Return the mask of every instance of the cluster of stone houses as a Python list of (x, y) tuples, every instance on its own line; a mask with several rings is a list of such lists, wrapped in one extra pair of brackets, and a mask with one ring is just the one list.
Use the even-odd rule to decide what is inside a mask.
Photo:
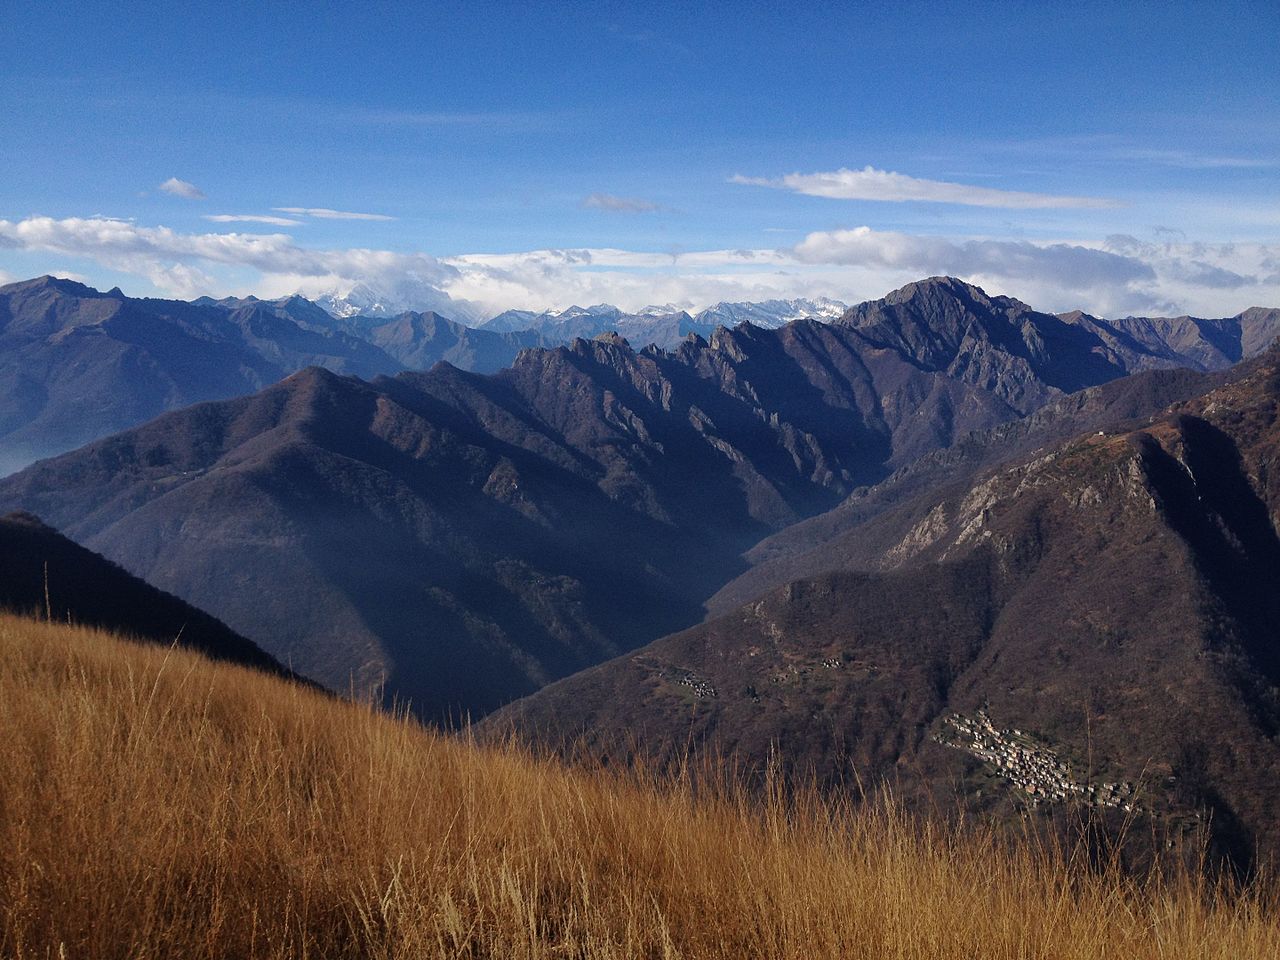
[(639, 655), (632, 658), (633, 662), (664, 684), (671, 684), (688, 688), (697, 699), (709, 700), (718, 698), (718, 691), (711, 681), (698, 675), (686, 667), (679, 666), (654, 657)]
[(715, 699), (719, 693), (711, 682), (691, 672), (686, 672), (676, 680), (677, 684), (690, 688), (697, 699)]
[[(787, 663), (782, 669), (770, 677), (770, 682), (774, 684), (783, 684), (798, 681), (811, 675), (815, 669), (815, 664), (811, 662), (806, 664)], [(826, 657), (817, 662), (816, 668), (827, 669), (841, 669), (845, 663), (838, 657)]]
[(993, 724), (984, 709), (971, 718), (958, 713), (945, 717), (943, 731), (935, 736), (937, 742), (969, 753), (990, 765), (997, 774), (1027, 794), (1033, 804), (1074, 799), (1096, 806), (1119, 808), (1127, 812), (1139, 810), (1131, 782), (1095, 783), (1074, 778), (1070, 767), (1053, 750), (1037, 744), (1019, 729), (999, 730)]

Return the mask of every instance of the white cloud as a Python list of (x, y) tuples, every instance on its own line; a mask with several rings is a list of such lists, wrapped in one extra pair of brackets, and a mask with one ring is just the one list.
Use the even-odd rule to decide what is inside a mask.
[(218, 215), (205, 215), (202, 219), (217, 223), (235, 223), (239, 222), (250, 223), (256, 223), (280, 226), (292, 226), (301, 225), (302, 221), (294, 219), (264, 215), (233, 214), (220, 214)]
[(1038, 308), (1058, 312), (1078, 308), (1106, 317), (1135, 313), (1191, 313), (1224, 317), (1254, 304), (1280, 304), (1280, 246), (1165, 243), (1126, 247), (1126, 237), (1097, 242), (1036, 243), (982, 238), (961, 240), (861, 229), (814, 232), (792, 248), (671, 252), (641, 252), (612, 249), (574, 249), (462, 256), (447, 259), (461, 274), (445, 284), (449, 293), (499, 309), (511, 306), (541, 308), (607, 301), (632, 310), (656, 301), (696, 309), (716, 301), (826, 295), (849, 301), (880, 296), (886, 291), (924, 276), (949, 274), (980, 284), (991, 292), (1015, 296)]
[(326, 208), (280, 207), (271, 208), (277, 212), (323, 219), (373, 221), (394, 221), (395, 217), (379, 214), (342, 211)]
[(452, 270), (426, 254), (407, 254), (359, 248), (329, 250), (301, 248), (287, 234), (181, 233), (165, 227), (143, 227), (123, 220), (33, 217), (15, 222), (0, 220), (0, 236), (15, 246), (88, 256), (125, 265), (138, 260), (165, 259), (183, 262), (202, 261), (251, 267), (267, 273), (291, 273), (303, 276), (341, 275), (358, 278), (366, 274), (400, 270), (439, 279), (452, 275)]
[(608, 212), (629, 213), (641, 213), (656, 212), (661, 209), (659, 205), (651, 201), (639, 198), (622, 197), (599, 192), (588, 195), (582, 202), (582, 207), (589, 209), (595, 209)]
[(0, 245), (89, 258), (111, 269), (149, 278), (158, 288), (179, 296), (243, 289), (243, 280), (227, 279), (228, 271), (256, 271), (254, 290), (279, 289), (282, 277), (293, 286), (289, 293), (304, 287), (313, 295), (322, 291), (344, 293), (361, 282), (381, 289), (413, 288), (424, 301), (434, 296), (432, 306), (447, 309), (448, 298), (439, 287), (458, 273), (455, 269), (426, 254), (409, 254), (363, 248), (325, 249), (300, 248), (287, 234), (183, 233), (164, 227), (145, 227), (120, 220), (34, 217), (14, 222), (0, 219)]
[(450, 295), (481, 303), (494, 312), (511, 307), (538, 309), (607, 301), (630, 311), (654, 303), (671, 303), (692, 311), (721, 300), (757, 300), (784, 296), (819, 295), (832, 289), (833, 281), (820, 270), (795, 271), (796, 262), (784, 252), (772, 250), (742, 251), (700, 251), (684, 253), (645, 252), (600, 248), (594, 249), (544, 250), (507, 254), (466, 255), (445, 260), (459, 271), (459, 277), (449, 281), (446, 287)]
[(1045, 309), (1061, 311), (1078, 307), (1106, 317), (1132, 313), (1192, 313), (1202, 316), (1228, 316), (1252, 305), (1280, 304), (1280, 277), (1268, 276), (1268, 265), (1280, 259), (1280, 244), (1208, 244), (1189, 242), (1148, 242), (1117, 234), (1099, 243), (1041, 243), (985, 239), (960, 240), (860, 229), (812, 232), (794, 249), (797, 258), (807, 263), (894, 270), (910, 276), (952, 274)]
[(873, 264), (891, 268), (957, 275), (996, 274), (1013, 279), (1039, 280), (1051, 279), (1083, 289), (1155, 279), (1153, 268), (1139, 258), (1076, 244), (1059, 243), (1040, 245), (1024, 241), (982, 240), (953, 241), (944, 238), (875, 231), (865, 226), (853, 229), (810, 233), (795, 249), (796, 258), (809, 263), (860, 265)]
[(1103, 317), (1135, 313), (1190, 313), (1202, 316), (1227, 316), (1253, 305), (1280, 305), (1280, 244), (1203, 244), (1163, 235), (1155, 242), (1119, 235), (1096, 241), (1043, 243), (985, 238), (956, 239), (859, 228), (811, 233), (792, 248), (638, 251), (615, 248), (574, 248), (436, 258), (423, 254), (360, 248), (318, 249), (300, 247), (287, 233), (185, 232), (110, 219), (34, 217), (18, 221), (0, 220), (0, 248), (16, 251), (27, 261), (33, 251), (94, 261), (110, 270), (148, 278), (160, 291), (183, 297), (252, 293), (262, 296), (359, 294), (359, 298), (444, 313), (462, 319), (514, 307), (537, 309), (608, 301), (630, 311), (652, 303), (673, 303), (692, 311), (718, 301), (827, 295), (849, 302), (881, 296), (888, 290), (924, 276), (951, 274), (1050, 311), (1082, 308)]
[(1110, 155), (1122, 160), (1130, 161), (1134, 160), (1178, 168), (1194, 170), (1239, 169), (1269, 169), (1280, 165), (1280, 161), (1269, 157), (1252, 157), (1204, 154), (1187, 151), (1130, 148), (1109, 151)]
[(786, 189), (806, 195), (839, 199), (896, 202), (918, 201), (1002, 208), (1033, 209), (1056, 208), (1096, 208), (1121, 206), (1120, 202), (1102, 198), (1063, 196), (1004, 190), (943, 181), (923, 179), (867, 166), (861, 170), (842, 168), (834, 172), (794, 173), (778, 178), (766, 178), (737, 175), (730, 178), (731, 183)]
[(206, 272), (192, 265), (181, 263), (164, 264), (156, 263), (146, 267), (146, 276), (154, 286), (177, 298), (192, 299), (206, 294), (216, 287), (216, 280)]
[(187, 181), (172, 177), (158, 185), (158, 189), (165, 193), (187, 199), (205, 199), (205, 194), (195, 185)]

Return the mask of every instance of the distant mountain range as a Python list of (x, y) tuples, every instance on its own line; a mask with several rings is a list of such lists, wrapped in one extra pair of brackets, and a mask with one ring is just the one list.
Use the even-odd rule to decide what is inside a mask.
[(716, 325), (701, 323), (684, 311), (654, 308), (635, 314), (628, 314), (611, 305), (601, 304), (585, 308), (573, 306), (563, 311), (549, 311), (538, 313), (516, 310), (500, 314), (481, 325), (481, 330), (508, 331), (526, 329), (539, 333), (550, 343), (567, 342), (579, 337), (589, 339), (604, 332), (614, 332), (627, 339), (636, 339), (638, 346), (654, 343), (668, 348), (691, 334), (708, 336)]
[[(253, 298), (200, 298), (192, 302), (128, 298), (116, 289), (105, 294), (73, 281), (44, 277), (0, 287), (0, 475), (192, 403), (247, 395), (311, 365), (368, 379), (409, 370), (426, 370), (442, 360), (467, 371), (492, 372), (510, 365), (523, 348), (551, 346), (614, 328), (642, 344), (673, 345), (692, 332), (710, 333), (712, 326), (694, 322), (686, 315), (625, 315), (611, 307), (573, 323), (574, 311), (565, 311), (562, 326), (546, 324), (543, 329), (509, 329), (501, 322), (480, 330), (431, 312), (388, 313), (384, 305), (370, 305), (368, 314), (328, 304), (338, 315), (298, 296), (269, 301)], [(801, 309), (802, 300), (759, 305), (761, 311)], [(721, 305), (746, 311), (755, 305)]]
[[(692, 316), (667, 305), (629, 314), (609, 305), (544, 312), (509, 311), (472, 328), (433, 312), (388, 313), (383, 303), (367, 315), (295, 296), (267, 302), (253, 297), (178, 301), (128, 298), (117, 289), (104, 294), (76, 282), (45, 277), (0, 288), (0, 475), (193, 403), (249, 394), (311, 365), (368, 379), (409, 370), (427, 370), (442, 360), (464, 370), (488, 373), (510, 366), (522, 349), (559, 345), (613, 331), (637, 347), (653, 344), (671, 350), (690, 337), (709, 338), (717, 327), (747, 323), (770, 330), (806, 318), (857, 325), (873, 336), (876, 323), (871, 303), (847, 310), (836, 300), (773, 300), (756, 303), (721, 303)], [(1079, 313), (1063, 315), (1064, 328), (1093, 335), (1106, 355), (1091, 361), (1096, 369), (1049, 385), (1090, 383), (1117, 358), (1126, 370), (1170, 364), (1213, 370), (1248, 355), (1278, 329), (1274, 311), (1256, 309), (1226, 320), (1132, 318), (1110, 322)], [(963, 333), (951, 330), (952, 342), (930, 345), (918, 339), (930, 320), (926, 313), (906, 322), (898, 348), (927, 362), (929, 348), (963, 353)], [(1032, 356), (1044, 345), (1028, 344)]]
[(531, 330), (541, 333), (551, 342), (566, 342), (576, 337), (590, 338), (612, 330), (640, 347), (652, 343), (668, 349), (691, 334), (707, 336), (718, 326), (734, 327), (743, 322), (772, 330), (799, 319), (836, 320), (849, 308), (838, 301), (821, 298), (736, 303), (722, 302), (692, 315), (673, 305), (647, 307), (630, 314), (608, 304), (535, 312), (519, 310), (506, 311), (480, 324), (481, 329), (499, 331)]
[[(973, 434), (1025, 417), (1084, 387), (1183, 361), (1203, 366), (1263, 341), (1276, 312), (1188, 323), (1200, 335), (1154, 345), (1103, 320), (1049, 315), (954, 280), (935, 277), (852, 309), (832, 323), (799, 319), (775, 330), (746, 325), (688, 337), (673, 351), (634, 349), (614, 332), (554, 348), (525, 348), (508, 368), (486, 377), (449, 366), (363, 381), (311, 367), (253, 395), (185, 408), (0, 480), (0, 509), (30, 509), (135, 573), (209, 610), (286, 662), (336, 689), (381, 689), (387, 697), (409, 698), (423, 716), (480, 712), (699, 619), (703, 602), (748, 568), (742, 555), (764, 537), (840, 505), (842, 500)], [(208, 319), (248, 312), (260, 349), (314, 333), (325, 322), (306, 300), (182, 305)], [(80, 290), (39, 292), (52, 309), (78, 316), (97, 300)], [(414, 343), (421, 315), (390, 327)], [(376, 348), (388, 356), (398, 337), (388, 332)], [(346, 330), (387, 325), (348, 317)]]

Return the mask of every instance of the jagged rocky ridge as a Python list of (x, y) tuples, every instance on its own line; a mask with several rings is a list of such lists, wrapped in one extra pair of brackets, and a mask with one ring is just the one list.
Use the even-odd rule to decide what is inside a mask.
[(1136, 374), (1054, 400), (1028, 416), (960, 437), (951, 445), (920, 457), (873, 485), (858, 488), (833, 509), (791, 525), (759, 542), (743, 555), (750, 568), (726, 584), (706, 602), (712, 615), (723, 614), (758, 596), (794, 580), (835, 569), (854, 568), (866, 563), (876, 550), (892, 547), (892, 526), (881, 538), (874, 535), (881, 527), (870, 522), (894, 508), (920, 497), (936, 498), (963, 488), (980, 472), (1100, 428), (1115, 429), (1133, 420), (1144, 420), (1175, 402), (1201, 394), (1240, 375), (1237, 367), (1209, 373), (1185, 369), (1155, 370)]
[[(343, 309), (336, 315), (298, 296), (266, 302), (253, 297), (178, 301), (127, 298), (117, 289), (104, 294), (76, 282), (45, 277), (0, 288), (0, 475), (193, 402), (248, 394), (310, 365), (366, 378), (425, 369), (443, 360), (468, 371), (491, 372), (509, 366), (521, 349), (552, 346), (612, 331), (639, 347), (652, 343), (671, 350), (691, 334), (709, 338), (716, 326), (748, 322), (769, 328), (803, 318), (837, 321), (844, 305), (829, 300), (718, 304), (693, 316), (672, 307), (654, 307), (633, 315), (605, 305), (540, 314), (512, 310), (476, 329), (431, 312), (377, 310), (376, 316)], [(922, 303), (912, 322), (968, 324), (1000, 303), (1017, 305), (997, 321), (1011, 337), (993, 356), (998, 369), (1015, 353), (1061, 352), (1041, 336), (1052, 327), (1078, 328), (1106, 357), (1083, 376), (1085, 383), (1117, 363), (1126, 371), (1173, 364), (1213, 368), (1250, 354), (1280, 326), (1276, 311), (1253, 310), (1224, 321), (1127, 319), (1113, 324), (1077, 313), (1059, 320), (1040, 314), (1029, 329), (1015, 330), (1008, 322), (1030, 309), (1013, 301), (979, 299), (949, 316), (937, 309), (970, 296), (959, 282), (933, 304), (927, 292), (948, 281), (935, 278), (910, 297), (901, 290), (894, 298)], [(844, 316), (878, 338), (877, 311), (901, 306), (888, 299), (856, 307)], [(942, 345), (944, 353), (983, 344), (983, 335)], [(911, 356), (919, 345), (897, 316), (906, 338), (895, 346)], [(1026, 369), (997, 370), (998, 376), (1026, 378)], [(1025, 334), (1031, 338), (1020, 348), (1012, 341)], [(975, 377), (954, 367), (948, 375)]]

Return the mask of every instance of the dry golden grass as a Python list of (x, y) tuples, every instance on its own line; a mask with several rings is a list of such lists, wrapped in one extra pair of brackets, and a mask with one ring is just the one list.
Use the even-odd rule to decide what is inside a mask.
[(1047, 855), (1005, 847), (981, 833), (956, 834), (915, 826), (885, 809), (841, 810), (811, 797), (754, 805), (727, 789), (696, 797), (686, 784), (566, 770), (516, 751), (483, 749), (253, 673), (83, 630), (0, 616), (0, 954), (6, 957), (542, 957), (1257, 958), (1280, 956), (1280, 923), (1270, 894), (1214, 891), (1191, 877), (1142, 883), (1062, 869)]

